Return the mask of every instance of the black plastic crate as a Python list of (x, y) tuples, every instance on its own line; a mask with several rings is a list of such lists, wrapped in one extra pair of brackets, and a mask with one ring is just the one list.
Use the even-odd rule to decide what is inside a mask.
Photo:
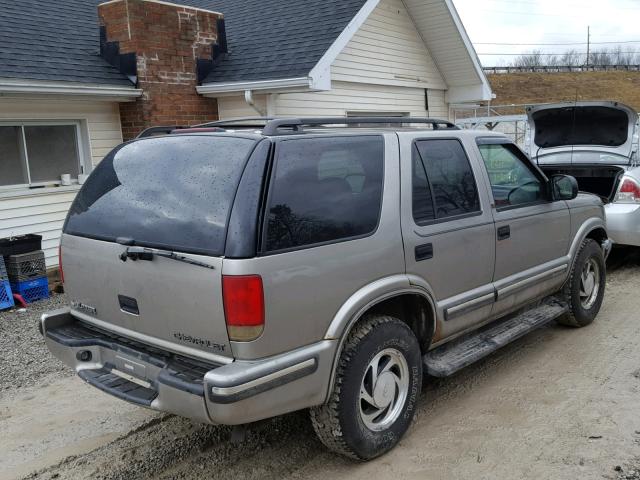
[(26, 235), (18, 236), (0, 239), (0, 256), (6, 257), (12, 255), (17, 255), (37, 251), (42, 249), (42, 235), (28, 234)]
[(6, 268), (9, 279), (12, 282), (18, 282), (35, 278), (46, 276), (46, 265), (44, 252), (42, 250), (23, 254), (9, 256), (6, 264)]

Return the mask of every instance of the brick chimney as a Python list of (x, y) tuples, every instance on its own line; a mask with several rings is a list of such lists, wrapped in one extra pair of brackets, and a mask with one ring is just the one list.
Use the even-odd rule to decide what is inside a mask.
[(223, 15), (219, 13), (153, 0), (113, 0), (97, 6), (101, 25), (101, 55), (131, 78), (143, 92), (143, 96), (133, 102), (120, 104), (120, 110), (123, 136), (125, 140), (131, 139), (146, 128), (159, 125), (192, 125), (218, 119), (217, 100), (200, 96), (196, 91), (199, 79), (213, 63), (213, 56), (225, 48)]

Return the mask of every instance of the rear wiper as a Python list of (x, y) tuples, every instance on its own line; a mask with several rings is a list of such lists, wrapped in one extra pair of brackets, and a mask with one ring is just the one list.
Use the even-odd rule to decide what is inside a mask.
[(119, 257), (121, 261), (125, 262), (129, 259), (135, 261), (139, 260), (146, 261), (152, 261), (155, 256), (162, 257), (189, 264), (213, 270), (215, 270), (215, 267), (206, 263), (198, 261), (176, 253), (172, 251), (160, 250), (142, 247), (129, 246)]

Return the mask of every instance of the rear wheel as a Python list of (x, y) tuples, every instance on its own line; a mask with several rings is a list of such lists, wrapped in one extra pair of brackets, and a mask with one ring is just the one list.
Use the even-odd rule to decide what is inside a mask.
[(365, 320), (350, 333), (339, 361), (334, 387), (327, 404), (311, 409), (311, 418), (315, 431), (323, 443), (334, 452), (361, 460), (372, 459), (392, 449), (408, 429), (413, 419), (422, 381), (422, 360), (418, 341), (409, 327), (398, 319), (386, 316), (374, 316)]
[(561, 324), (574, 327), (583, 327), (592, 323), (599, 312), (604, 296), (606, 280), (606, 267), (603, 252), (599, 245), (593, 239), (587, 239), (583, 244), (574, 264), (570, 278), (564, 289), (564, 297), (569, 306), (569, 312), (557, 321)]

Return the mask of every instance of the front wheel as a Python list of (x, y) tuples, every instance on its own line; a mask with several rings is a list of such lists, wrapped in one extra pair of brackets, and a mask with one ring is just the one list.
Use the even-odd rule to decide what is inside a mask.
[(418, 341), (409, 327), (398, 319), (386, 316), (374, 316), (366, 319), (349, 334), (337, 367), (335, 384), (327, 404), (311, 409), (310, 413), (314, 429), (322, 442), (334, 452), (360, 460), (369, 460), (387, 452), (395, 446), (409, 427), (414, 416), (422, 380), (422, 360)]
[(564, 297), (569, 306), (569, 312), (557, 321), (563, 325), (575, 327), (583, 327), (592, 323), (599, 312), (604, 298), (606, 279), (606, 269), (603, 251), (595, 240), (587, 239), (583, 244), (574, 264), (570, 277), (564, 289)]

